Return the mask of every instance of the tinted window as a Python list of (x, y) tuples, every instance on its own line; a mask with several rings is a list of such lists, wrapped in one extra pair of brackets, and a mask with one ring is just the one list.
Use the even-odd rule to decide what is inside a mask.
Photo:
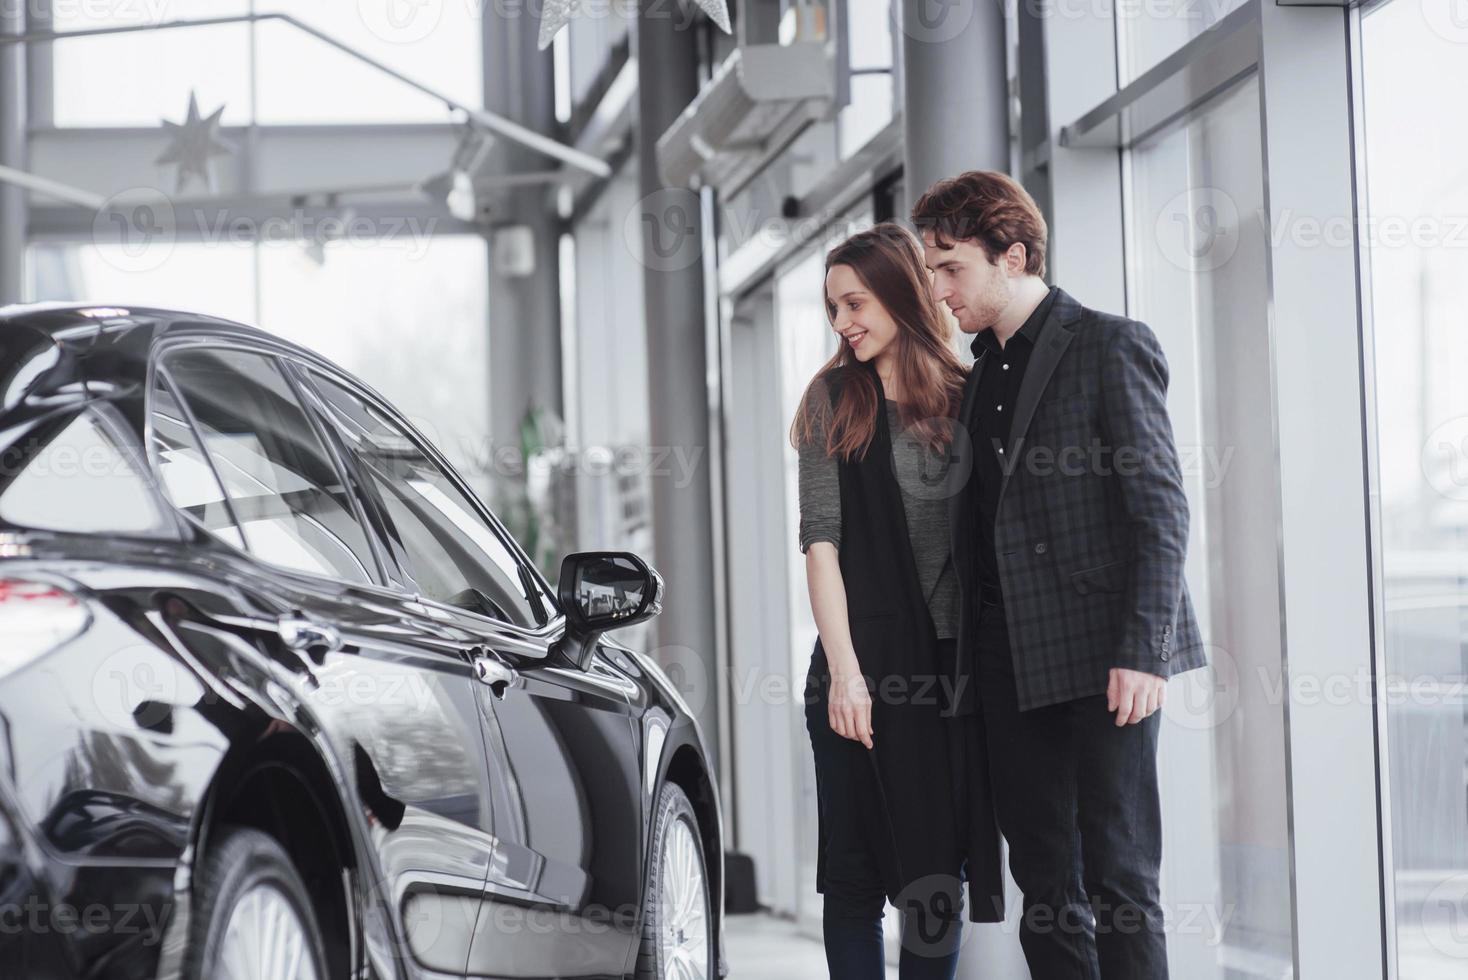
[(244, 549), (244, 541), (225, 502), (224, 494), (195, 434), (188, 423), (173, 391), (160, 372), (150, 395), (151, 455), (164, 491), (174, 506), (187, 514), (212, 533), (238, 548)]
[(247, 548), (261, 559), (282, 566), (349, 581), (374, 582), (372, 551), (338, 470), (276, 362), (266, 356), (229, 350), (192, 350), (169, 355), (163, 365), (197, 424), (199, 434), (241, 525)]
[(111, 406), (97, 405), (72, 416), (43, 423), (9, 447), (0, 458), (0, 518), (13, 525), (39, 529), (83, 533), (153, 534), (166, 527), (164, 516), (128, 440), (121, 420)]
[(313, 377), (324, 398), (327, 414), (357, 457), (383, 503), (398, 540), (393, 542), (406, 569), (422, 596), (529, 628), (544, 622), (542, 596), (529, 569), (521, 565), (513, 551), (479, 515), (474, 504), (404, 430), (347, 389), (319, 375)]

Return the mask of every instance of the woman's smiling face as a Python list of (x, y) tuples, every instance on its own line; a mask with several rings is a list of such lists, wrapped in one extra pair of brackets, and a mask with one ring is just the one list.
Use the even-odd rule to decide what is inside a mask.
[(864, 362), (875, 358), (892, 344), (897, 334), (898, 327), (884, 307), (868, 289), (851, 266), (843, 264), (833, 264), (827, 272), (825, 283), (828, 313), (833, 329), (850, 348), (857, 359)]

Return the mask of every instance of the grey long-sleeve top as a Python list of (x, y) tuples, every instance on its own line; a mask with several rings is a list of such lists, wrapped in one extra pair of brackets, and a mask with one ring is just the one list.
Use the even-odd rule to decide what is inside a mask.
[[(940, 490), (948, 463), (946, 454), (936, 453), (915, 438), (903, 438), (897, 403), (886, 401), (894, 464), (919, 581), (940, 640), (956, 636), (959, 607), (958, 585), (951, 558), (947, 498)], [(839, 551), (841, 536), (841, 508), (837, 459), (825, 454), (825, 430), (818, 423), (811, 439), (799, 448), (799, 548), (804, 554), (815, 541), (830, 541)], [(819, 381), (812, 397), (826, 398)]]

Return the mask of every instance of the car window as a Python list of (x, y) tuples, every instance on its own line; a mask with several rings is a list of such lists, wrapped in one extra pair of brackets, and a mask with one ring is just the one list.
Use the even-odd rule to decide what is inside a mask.
[(81, 533), (155, 534), (168, 528), (164, 514), (133, 448), (121, 434), (127, 430), (111, 405), (95, 405), (70, 416), (45, 422), (0, 453), (0, 520), (19, 527)]
[(150, 451), (156, 471), (165, 493), (174, 507), (188, 514), (208, 531), (240, 549), (244, 549), (244, 540), (225, 501), (224, 493), (195, 433), (188, 422), (174, 392), (160, 372), (149, 395), (150, 429)]
[(357, 458), (383, 504), (398, 540), (393, 543), (422, 596), (521, 626), (533, 627), (546, 621), (542, 595), (529, 569), (522, 566), (511, 547), (480, 517), (473, 503), (420, 447), (408, 433), (353, 392), (316, 372), (311, 375), (323, 398), (330, 421)]
[(267, 356), (243, 351), (202, 349), (177, 352), (164, 357), (164, 369), (189, 411), (240, 524), (247, 549), (262, 560), (281, 566), (353, 582), (375, 582), (375, 562), (367, 536), (353, 509), (351, 497), (334, 462), (275, 360)]

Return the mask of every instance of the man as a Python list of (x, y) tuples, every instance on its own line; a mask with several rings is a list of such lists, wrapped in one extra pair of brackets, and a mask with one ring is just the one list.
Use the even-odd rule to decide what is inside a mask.
[(1024, 896), (1020, 941), (1035, 980), (1154, 980), (1168, 976), (1158, 885), (1162, 844), (1155, 754), (1166, 678), (1206, 663), (1183, 573), (1189, 514), (1166, 404), (1167, 364), (1154, 333), (1141, 322), (1085, 308), (1062, 289), (1044, 284), (1047, 225), (1029, 193), (1002, 173), (974, 171), (934, 184), (913, 208), (937, 301), (949, 306), (977, 357), (962, 400), (951, 471), (968, 476), (949, 499), (953, 552), (962, 594), (956, 672), (974, 674), (957, 714), (973, 716), (977, 757), (987, 759), (998, 825), (1009, 845), (1011, 871)]

